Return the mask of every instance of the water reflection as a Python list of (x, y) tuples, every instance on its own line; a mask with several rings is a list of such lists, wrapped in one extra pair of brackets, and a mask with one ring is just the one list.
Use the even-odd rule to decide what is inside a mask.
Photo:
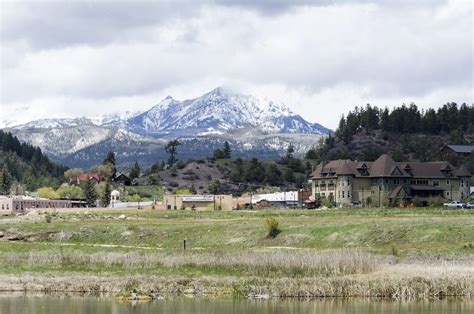
[(384, 299), (380, 300), (368, 299), (339, 299), (297, 300), (251, 300), (175, 298), (141, 303), (119, 302), (109, 297), (88, 297), (61, 295), (6, 294), (0, 296), (0, 313), (13, 313), (17, 314), (26, 313), (40, 314), (47, 313), (99, 313), (115, 314), (136, 313), (201, 313), (205, 314), (260, 313), (280, 313), (285, 314), (308, 313), (330, 313), (334, 314), (345, 313), (359, 314), (364, 313), (394, 313), (401, 314), (414, 313), (418, 314), (429, 313), (439, 314), (443, 313), (474, 313), (474, 299), (449, 298), (444, 300), (391, 301)]

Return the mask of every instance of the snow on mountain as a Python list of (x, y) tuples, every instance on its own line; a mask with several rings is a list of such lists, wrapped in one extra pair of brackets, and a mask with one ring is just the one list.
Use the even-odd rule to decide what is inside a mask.
[(120, 126), (124, 124), (129, 119), (139, 114), (141, 112), (125, 111), (125, 112), (102, 115), (99, 115), (89, 118), (94, 124), (99, 125), (105, 126), (108, 125), (115, 125)]
[(54, 159), (69, 166), (90, 166), (101, 162), (108, 150), (114, 150), (123, 162), (133, 162), (137, 160), (148, 164), (167, 157), (164, 148), (165, 140), (179, 138), (185, 145), (180, 146), (180, 159), (207, 157), (226, 140), (232, 144), (234, 156), (266, 158), (276, 158), (284, 152), (290, 143), (294, 145), (296, 154), (300, 155), (317, 143), (320, 137), (331, 133), (332, 131), (316, 123), (310, 123), (281, 103), (238, 93), (219, 87), (197, 98), (181, 101), (176, 100), (169, 96), (145, 112), (139, 113), (127, 112), (93, 117), (46, 119), (37, 120), (7, 128), (22, 141), (38, 146)]
[[(11, 132), (22, 141), (27, 142), (40, 147), (43, 151), (52, 156), (60, 157), (66, 155), (73, 154), (83, 149), (94, 145), (98, 145), (105, 140), (109, 140), (115, 143), (124, 143), (130, 145), (131, 149), (137, 143), (149, 140), (138, 135), (116, 127), (108, 127), (98, 126), (85, 120), (90, 123), (70, 125), (66, 127), (49, 127), (45, 128), (37, 127), (30, 128), (26, 127), (7, 129), (6, 130)], [(43, 126), (51, 126), (55, 123), (48, 124), (44, 123)]]
[(50, 119), (40, 119), (31, 121), (24, 124), (17, 125), (12, 127), (19, 130), (26, 129), (48, 129), (57, 128), (72, 127), (82, 125), (89, 125), (94, 123), (90, 119), (84, 118), (54, 118)]
[(236, 93), (221, 87), (219, 87), (197, 98), (183, 101), (178, 101), (169, 96), (147, 111), (129, 119), (124, 127), (131, 131), (142, 135), (159, 137), (164, 136), (173, 137), (187, 136), (199, 134), (222, 133), (234, 129), (249, 127), (259, 128), (270, 133), (307, 133), (327, 135), (329, 130), (317, 124), (311, 124), (282, 104), (253, 96)]

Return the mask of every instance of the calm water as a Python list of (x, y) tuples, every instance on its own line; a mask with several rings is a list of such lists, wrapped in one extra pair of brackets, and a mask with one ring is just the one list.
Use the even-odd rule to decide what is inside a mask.
[(79, 313), (117, 314), (128, 313), (201, 313), (205, 314), (258, 313), (278, 313), (291, 314), (296, 313), (328, 313), (334, 314), (343, 313), (394, 313), (401, 314), (412, 313), (416, 314), (431, 313), (435, 314), (444, 313), (474, 313), (474, 299), (452, 299), (432, 301), (415, 301), (403, 302), (382, 300), (352, 299), (347, 300), (337, 299), (328, 299), (307, 301), (287, 300), (242, 300), (220, 299), (201, 299), (179, 298), (164, 300), (159, 300), (147, 303), (124, 303), (118, 302), (111, 298), (102, 298), (74, 296), (62, 296), (0, 295), (0, 313), (4, 314), (11, 313), (17, 314), (28, 313), (38, 314), (47, 313), (66, 313), (70, 314)]

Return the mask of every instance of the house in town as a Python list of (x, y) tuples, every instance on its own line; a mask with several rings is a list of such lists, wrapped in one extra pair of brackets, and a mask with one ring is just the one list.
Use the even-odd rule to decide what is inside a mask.
[(312, 180), (312, 190), (314, 197), (329, 198), (338, 204), (360, 204), (376, 206), (381, 206), (396, 199), (409, 203), (415, 196), (426, 203), (430, 197), (441, 197), (448, 200), (460, 200), (469, 196), (471, 172), (464, 166), (457, 168), (445, 161), (435, 162), (395, 162), (389, 155), (383, 154), (375, 162), (344, 160), (335, 160), (325, 163), (320, 163), (315, 169), (311, 176)]
[(132, 180), (126, 175), (122, 173), (120, 173), (116, 175), (116, 177), (112, 180), (116, 183), (121, 185), (130, 186), (132, 182)]
[(233, 202), (232, 195), (177, 195), (165, 194), (163, 197), (163, 205), (164, 209), (173, 210), (185, 209), (206, 210), (232, 210)]
[(70, 183), (79, 185), (84, 182), (88, 180), (93, 180), (97, 182), (98, 183), (106, 180), (105, 179), (103, 176), (102, 176), (96, 173), (83, 173), (85, 174), (81, 174), (73, 178)]
[(295, 207), (299, 204), (298, 199), (298, 195), (299, 197), (298, 191), (285, 191), (281, 192), (278, 192), (262, 194), (257, 194), (253, 195), (251, 201), (254, 206), (259, 207), (271, 207), (278, 208)]
[(9, 212), (24, 212), (28, 210), (32, 209), (41, 208), (39, 209), (58, 208), (85, 207), (85, 201), (78, 199), (53, 199), (41, 198), (25, 196), (0, 196), (0, 213)]
[(445, 145), (440, 151), (440, 155), (445, 158), (451, 156), (467, 156), (473, 153), (474, 151), (474, 145)]

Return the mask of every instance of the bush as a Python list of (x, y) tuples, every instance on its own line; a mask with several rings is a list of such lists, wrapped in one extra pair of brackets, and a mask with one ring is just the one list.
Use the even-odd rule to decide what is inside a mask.
[(175, 187), (179, 187), (179, 183), (174, 181), (170, 181), (172, 182), (169, 182), (169, 186), (177, 188)]
[(321, 206), (324, 206), (330, 208), (334, 206), (335, 205), (333, 201), (331, 200), (333, 199), (327, 198), (323, 198), (321, 201)]
[(371, 207), (372, 205), (372, 199), (369, 195), (369, 197), (367, 197), (366, 201), (366, 205), (367, 207)]
[(440, 197), (429, 197), (428, 202), (428, 206), (431, 207), (439, 207), (443, 206), (443, 199)]
[(281, 231), (279, 228), (279, 223), (275, 218), (271, 217), (265, 220), (265, 225), (268, 232), (267, 237), (270, 238), (275, 238)]
[(422, 207), (423, 205), (422, 201), (416, 196), (412, 199), (412, 205), (415, 207)]

